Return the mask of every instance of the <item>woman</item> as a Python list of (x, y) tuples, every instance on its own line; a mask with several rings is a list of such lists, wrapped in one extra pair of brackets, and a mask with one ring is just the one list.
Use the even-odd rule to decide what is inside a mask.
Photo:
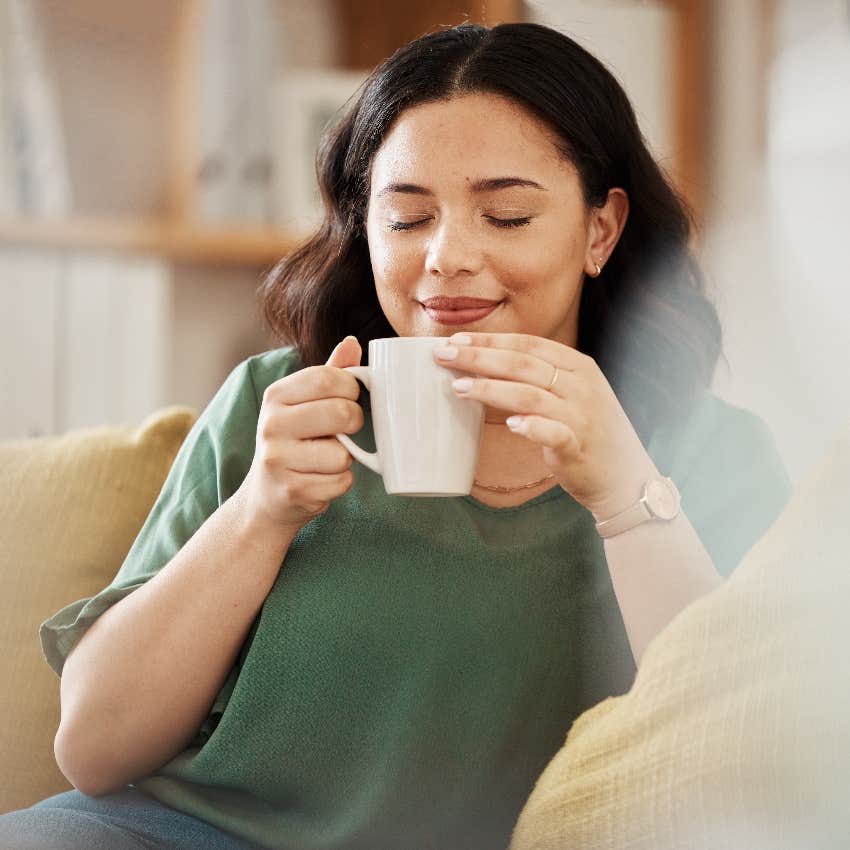
[[(95, 597), (71, 604), (42, 625), (45, 656), (62, 678), (62, 720), (56, 742), (57, 762), (78, 789), (0, 819), (0, 836), (27, 829), (48, 847), (58, 831), (89, 829), (86, 846), (139, 846), (106, 834), (118, 828), (155, 846), (362, 848), (492, 848), (506, 846), (520, 809), (577, 716), (598, 701), (629, 689), (644, 646), (682, 607), (717, 585), (785, 505), (791, 488), (767, 427), (754, 415), (724, 403), (707, 392), (720, 347), (720, 327), (687, 246), (690, 230), (684, 208), (647, 152), (627, 97), (601, 64), (567, 37), (535, 24), (465, 25), (428, 35), (403, 48), (376, 70), (319, 151), (319, 175), (327, 216), (315, 236), (274, 270), (262, 288), (267, 320), (291, 344), (250, 358), (235, 368), (186, 438), (153, 509), (113, 583)], [(397, 335), (447, 336), (459, 332), (439, 360), (471, 376), (465, 396), (485, 402), (486, 416), (474, 489), (469, 497), (443, 499), (388, 497), (377, 475), (355, 464), (333, 435), (347, 432), (374, 449), (368, 400), (344, 366), (360, 363), (369, 339)], [(682, 489), (682, 511), (671, 520), (651, 520), (604, 538), (601, 523), (634, 506), (647, 481), (670, 476)], [(476, 310), (453, 298), (490, 302)]]

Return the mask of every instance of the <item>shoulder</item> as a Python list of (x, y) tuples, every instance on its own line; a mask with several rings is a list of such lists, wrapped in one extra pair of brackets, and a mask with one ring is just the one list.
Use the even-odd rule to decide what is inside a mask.
[(273, 349), (251, 356), (241, 363), (236, 369), (240, 369), (244, 380), (250, 382), (256, 395), (258, 406), (267, 387), (277, 380), (303, 368), (303, 365), (294, 346), (287, 346)]
[(220, 433), (228, 440), (234, 440), (238, 435), (252, 436), (255, 430), (264, 391), (270, 383), (301, 367), (294, 347), (288, 346), (256, 354), (241, 361), (232, 369), (194, 424), (189, 437), (199, 439), (214, 433)]
[(180, 493), (177, 501), (185, 501), (187, 494), (200, 486), (204, 493), (195, 493), (195, 501), (203, 500), (208, 512), (219, 504), (220, 495), (235, 492), (249, 468), (255, 451), (255, 437), (261, 402), (266, 385), (301, 367), (293, 346), (263, 352), (244, 359), (233, 368), (192, 426), (175, 460), (166, 486)]
[(684, 422), (659, 428), (651, 439), (648, 449), (658, 464), (675, 478), (686, 480), (694, 469), (709, 463), (745, 465), (751, 468), (756, 460), (775, 465), (784, 474), (784, 469), (772, 430), (765, 420), (755, 412), (726, 401), (708, 390), (703, 390)]
[(762, 417), (750, 410), (728, 402), (705, 390), (683, 423), (662, 428), (652, 437), (648, 450), (660, 472), (671, 477), (676, 483), (682, 495), (682, 506), (722, 575), (728, 575), (751, 546), (769, 527), (790, 500), (793, 486), (769, 425)]

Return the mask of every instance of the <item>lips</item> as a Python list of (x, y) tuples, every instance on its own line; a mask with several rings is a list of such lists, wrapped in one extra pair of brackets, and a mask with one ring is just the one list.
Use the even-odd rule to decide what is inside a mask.
[(426, 309), (430, 309), (442, 311), (449, 310), (459, 310), (480, 309), (493, 307), (501, 303), (496, 300), (492, 300), (467, 297), (451, 297), (441, 296), (427, 299), (421, 302)]
[[(486, 301), (482, 299), (431, 299), (421, 304), (431, 320), (444, 325), (467, 325), (484, 319), (500, 306), (501, 302), (495, 301)], [(441, 306), (450, 302), (454, 307), (450, 309)]]

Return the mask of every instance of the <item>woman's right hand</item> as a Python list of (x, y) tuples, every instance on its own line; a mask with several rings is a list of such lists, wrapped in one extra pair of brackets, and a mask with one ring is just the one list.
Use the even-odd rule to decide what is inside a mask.
[(346, 366), (361, 364), (361, 348), (356, 338), (350, 335), (339, 343), (324, 366), (307, 367), (284, 377), (268, 386), (264, 393), (257, 427), (255, 452), (251, 467), (239, 490), (247, 510), (254, 516), (294, 535), (309, 521), (326, 510), (332, 500), (348, 491), (354, 480), (350, 467), (354, 459), (334, 435), (338, 433), (354, 434), (364, 426), (364, 414), (358, 402), (359, 384), (353, 375), (341, 370)]

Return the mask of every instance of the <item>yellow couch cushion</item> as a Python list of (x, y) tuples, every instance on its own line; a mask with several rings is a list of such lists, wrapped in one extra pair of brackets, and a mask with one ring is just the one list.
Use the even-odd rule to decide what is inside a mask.
[(93, 595), (112, 580), (155, 501), (176, 454), (198, 414), (190, 407), (174, 406), (153, 413), (137, 428), (114, 426), (72, 431), (61, 436), (0, 442), (0, 699), (0, 813), (18, 809), (71, 787), (55, 765), (52, 742), (59, 722), (59, 679), (43, 659), (39, 641), (39, 624), (66, 604)]
[(839, 432), (819, 464), (799, 484), (785, 510), (722, 586), (688, 606), (650, 643), (629, 693), (605, 700), (579, 717), (570, 730), (565, 744), (542, 773), (516, 824), (510, 850), (684, 850), (805, 850), (845, 847), (850, 833), (850, 468), (850, 421)]

